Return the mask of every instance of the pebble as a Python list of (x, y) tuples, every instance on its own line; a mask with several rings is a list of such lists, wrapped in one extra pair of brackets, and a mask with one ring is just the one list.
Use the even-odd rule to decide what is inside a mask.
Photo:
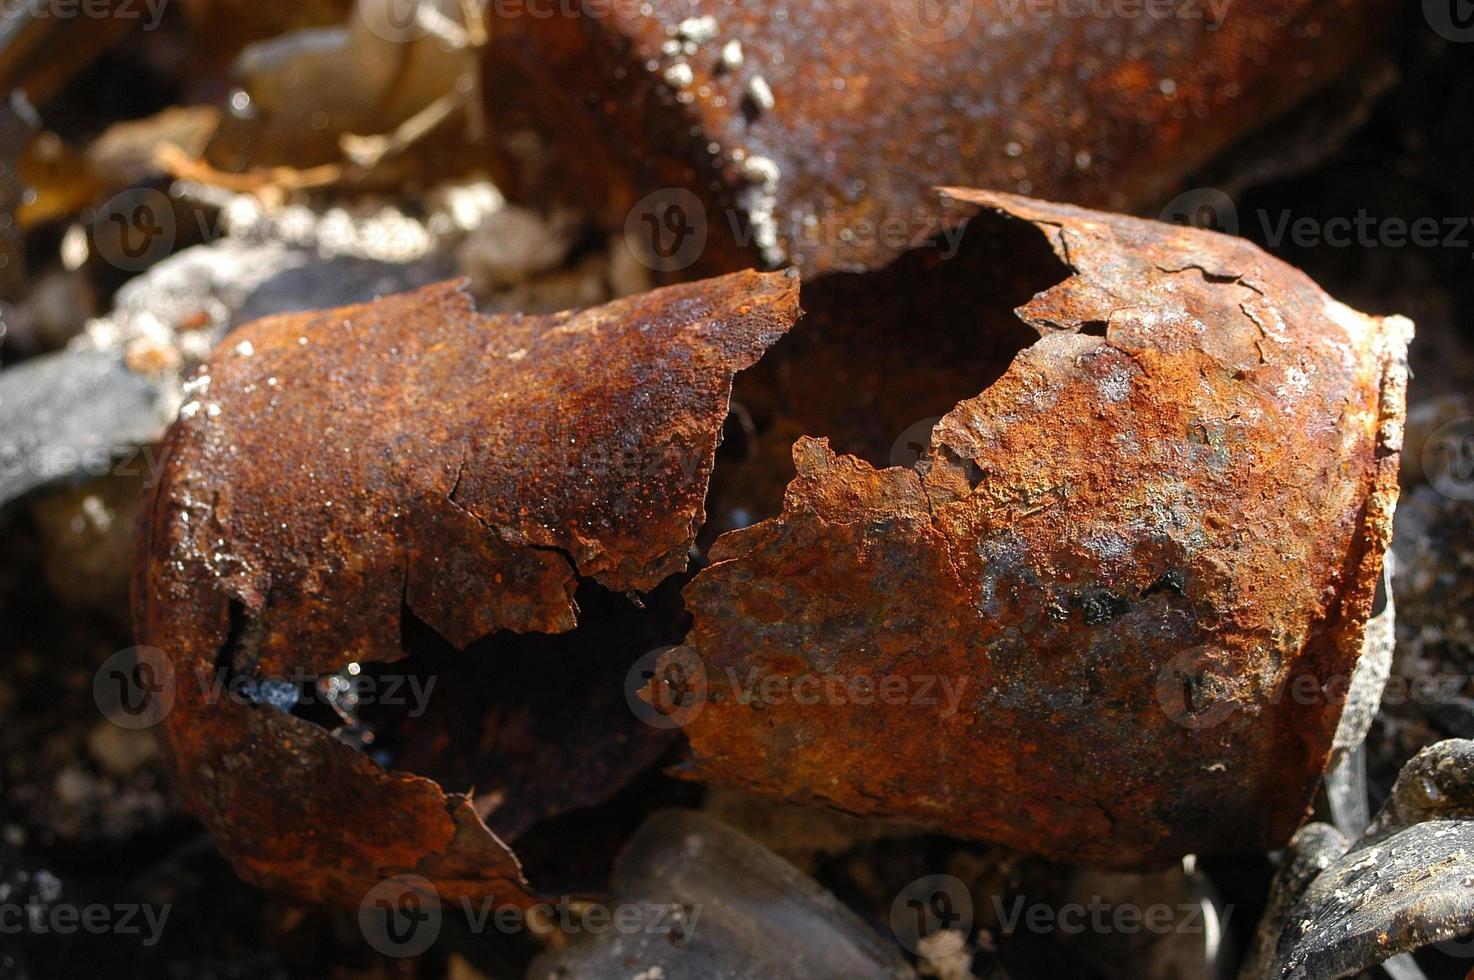
[(151, 760), (157, 756), (157, 743), (153, 735), (146, 731), (125, 729), (104, 720), (97, 723), (87, 734), (86, 742), (89, 753), (108, 774), (122, 778), (130, 776)]
[(747, 87), (748, 97), (756, 108), (762, 111), (769, 111), (775, 106), (775, 97), (769, 85), (761, 75), (755, 75), (750, 80)]
[(720, 60), (721, 66), (729, 71), (739, 68), (744, 63), (744, 53), (740, 40), (733, 39), (726, 42), (721, 51)]

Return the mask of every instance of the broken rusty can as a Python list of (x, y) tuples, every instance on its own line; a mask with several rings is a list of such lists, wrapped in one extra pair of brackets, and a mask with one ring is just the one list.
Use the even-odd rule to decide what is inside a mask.
[(879, 267), (963, 215), (930, 192), (936, 184), (967, 184), (1126, 212), (1161, 201), (1183, 178), (1347, 69), (1394, 21), (1395, 6), (1385, 0), (1244, 0), (1108, 8), (1029, 0), (932, 3), (907, 0), (802, 3), (702, 0), (577, 0), (556, 13), (515, 5), (491, 23), (485, 70), (496, 182), (516, 198), (573, 200), (627, 237), (662, 272), (722, 272), (754, 265), (797, 265), (805, 274)]
[[(1017, 310), (1038, 335), (993, 382), (937, 420), (914, 465), (883, 467), (834, 450), (826, 439), (800, 438), (780, 516), (720, 537), (685, 595), (696, 620), (687, 645), (665, 654), (691, 689), (677, 697), (693, 756), (686, 775), (857, 813), (893, 817), (1062, 859), (1120, 868), (1161, 866), (1185, 854), (1281, 847), (1303, 818), (1325, 763), (1359, 655), (1392, 525), (1410, 323), (1364, 316), (1326, 296), (1307, 278), (1242, 239), (992, 193), (957, 190), (954, 197), (1038, 229), (1068, 272)], [(950, 310), (960, 332), (976, 314), (965, 307)], [(657, 677), (646, 697), (673, 699)]]
[[(597, 805), (674, 752), (681, 774), (1095, 865), (1150, 868), (1182, 856), (1281, 846), (1303, 818), (1342, 713), (1337, 681), (1351, 676), (1362, 649), (1395, 499), (1409, 323), (1359, 315), (1247, 242), (1217, 234), (993, 193), (952, 191), (975, 214), (948, 253), (916, 249), (885, 270), (806, 283), (789, 274), (738, 273), (551, 317), (481, 317), (451, 284), (340, 310), (273, 317), (237, 330), (212, 357), (168, 439), (168, 464), (141, 517), (134, 614), (152, 671), (175, 678), (163, 739), (186, 798), (246, 878), (303, 899), (356, 903), (383, 876), (419, 874), (442, 896), (534, 900), (511, 844), (540, 820)], [(302, 691), (338, 691), (385, 668), (444, 680), (428, 712), (363, 725), (339, 697), (326, 724), (297, 703)], [(686, 668), (678, 713), (652, 726), (621, 683), (636, 677), (648, 701), (667, 705), (672, 662)], [(644, 679), (637, 669), (657, 644), (671, 645)], [(886, 453), (887, 430), (916, 452)]]
[[(157, 708), (163, 745), (186, 799), (244, 878), (308, 900), (357, 903), (382, 877), (419, 874), (448, 899), (475, 894), (525, 899), (527, 886), (507, 844), (532, 818), (598, 803), (657, 757), (665, 738), (630, 714), (622, 692), (621, 642), (647, 642), (625, 619), (607, 632), (580, 630), (588, 651), (535, 645), (574, 628), (581, 578), (639, 612), (621, 593), (649, 590), (683, 566), (698, 528), (734, 373), (752, 363), (797, 317), (798, 278), (782, 273), (742, 273), (553, 316), (482, 317), (460, 285), (448, 283), (354, 307), (266, 318), (232, 333), (193, 383), (165, 448), (169, 463), (141, 513), (133, 603), (144, 662), (168, 698)], [(427, 718), (406, 717), (406, 759), (417, 749), (439, 765), (457, 734), (477, 763), (451, 786), (393, 766), (384, 742), (362, 738), (348, 692), (386, 665), (407, 676), (410, 653), (444, 646), (426, 674), (443, 680)], [(463, 717), (455, 697), (495, 685), (504, 699)], [(488, 679), (451, 683), (444, 675), (475, 661), (493, 672)], [(341, 716), (303, 710), (312, 697)], [(617, 672), (605, 682), (596, 655)], [(543, 703), (530, 706), (517, 678)]]

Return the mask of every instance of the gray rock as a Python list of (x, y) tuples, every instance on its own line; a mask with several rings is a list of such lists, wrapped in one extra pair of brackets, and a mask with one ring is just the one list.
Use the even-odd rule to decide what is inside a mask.
[[(178, 411), (181, 377), (233, 327), (267, 315), (351, 304), (455, 276), (455, 266), (447, 256), (433, 255), (417, 262), (398, 264), (347, 256), (322, 259), (310, 252), (273, 242), (251, 244), (226, 240), (180, 252), (126, 285), (120, 292), (112, 316), (91, 326), (87, 343), (0, 372), (0, 506), (55, 480), (103, 476), (115, 461), (140, 455), (143, 448), (159, 440)], [(168, 367), (145, 375), (131, 370), (141, 341), (173, 353), (156, 361)], [(183, 330), (180, 325), (196, 322), (203, 325)]]
[(101, 476), (109, 472), (115, 460), (156, 439), (168, 423), (175, 404), (156, 384), (127, 369), (120, 351), (68, 350), (29, 361), (0, 373), (0, 506), (51, 481), (77, 476)]
[(563, 949), (540, 956), (529, 968), (527, 980), (625, 980), (636, 976), (664, 980), (803, 980), (814, 977), (844, 977), (853, 980), (903, 980), (916, 977), (892, 944), (881, 938), (817, 883), (747, 836), (692, 811), (666, 810), (653, 815), (630, 842), (616, 865), (613, 886), (620, 908), (640, 908), (646, 918), (632, 927), (585, 931)]

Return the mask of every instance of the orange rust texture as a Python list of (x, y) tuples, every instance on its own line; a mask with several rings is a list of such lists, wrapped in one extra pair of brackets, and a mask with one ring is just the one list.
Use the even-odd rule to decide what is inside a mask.
[[(515, 901), (527, 888), (512, 853), (483, 823), (469, 798), (410, 773), (384, 770), (319, 727), (268, 706), (210, 697), (201, 677), (334, 672), (353, 662), (400, 659), (408, 613), (459, 647), (495, 630), (559, 632), (575, 627), (574, 585), (583, 576), (615, 591), (644, 591), (681, 568), (704, 515), (704, 498), (734, 373), (753, 363), (797, 318), (798, 280), (788, 274), (741, 273), (706, 282), (660, 290), (585, 311), (540, 317), (482, 317), (455, 284), (444, 284), (354, 307), (268, 318), (235, 331), (211, 358), (168, 438), (169, 465), (140, 522), (134, 612), (141, 642), (165, 651), (174, 672), (175, 705), (165, 721), (163, 741), (189, 803), (245, 878), (309, 900), (356, 901), (384, 875), (413, 871), (431, 878), (444, 897), (493, 893)], [(614, 761), (606, 796), (627, 776)]]
[[(1392, 524), (1409, 324), (1363, 316), (1325, 296), (1308, 278), (1236, 238), (996, 194), (955, 190), (955, 197), (1035, 224), (1074, 274), (1018, 309), (1041, 336), (988, 388), (946, 414), (916, 468), (878, 468), (806, 437), (792, 451), (797, 468), (781, 516), (719, 538), (686, 595), (696, 621), (689, 642), (705, 663), (707, 704), (684, 729), (695, 757), (685, 773), (786, 799), (923, 822), (937, 829), (1061, 858), (1117, 867), (1162, 865), (1182, 855), (1280, 847), (1302, 818), (1328, 754), (1341, 705), (1334, 695), (1303, 697), (1307, 678), (1317, 687), (1352, 674)], [(800, 677), (862, 677), (939, 678), (964, 692), (955, 713), (907, 700), (737, 697), (742, 690), (794, 691)], [(956, 308), (959, 331), (972, 314)]]
[[(1178, 181), (1342, 72), (1389, 27), (1397, 6), (1389, 0), (1236, 0), (1217, 23), (1206, 5), (1173, 7), (1168, 15), (1069, 15), (1070, 4), (986, 0), (965, 4), (862, 0), (793, 4), (759, 0), (651, 0), (647, 17), (630, 5), (589, 0), (571, 5), (583, 16), (509, 16), (494, 23), (485, 65), (493, 131), (506, 137), (495, 156), (498, 183), (515, 196), (572, 198), (617, 229), (644, 195), (665, 188), (688, 188), (700, 198), (711, 239), (697, 271), (725, 271), (761, 263), (798, 265), (806, 276), (839, 269), (876, 268), (960, 214), (939, 205), (931, 187), (947, 183), (994, 188), (1124, 212), (1160, 201)], [(687, 54), (677, 28), (687, 17), (714, 17), (717, 33)], [(753, 215), (771, 211), (777, 237), (766, 245)], [(733, 39), (742, 45), (742, 64), (725, 68), (720, 51)], [(763, 108), (751, 95), (758, 78), (773, 92), (772, 108)], [(754, 158), (770, 161), (778, 176), (770, 186)], [(547, 143), (533, 150), (529, 131)]]

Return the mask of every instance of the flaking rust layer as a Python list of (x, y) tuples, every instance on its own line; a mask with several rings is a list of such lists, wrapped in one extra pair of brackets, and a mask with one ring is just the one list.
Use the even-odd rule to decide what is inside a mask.
[[(481, 317), (459, 286), (444, 284), (344, 309), (270, 317), (237, 330), (212, 356), (166, 442), (168, 464), (140, 519), (134, 617), (154, 679), (173, 677), (162, 741), (185, 798), (244, 878), (305, 900), (356, 903), (383, 877), (409, 871), (429, 878), (443, 899), (477, 894), (524, 901), (529, 889), (509, 848), (483, 823), (468, 794), (448, 793), (431, 779), (382, 767), (324, 729), (271, 705), (213, 693), (223, 681), (335, 673), (354, 662), (399, 660), (409, 613), (459, 648), (495, 630), (559, 632), (575, 628), (574, 585), (583, 576), (615, 591), (644, 591), (682, 567), (704, 515), (706, 489), (735, 374), (755, 361), (797, 318), (798, 279), (788, 274), (741, 273), (554, 316)], [(621, 759), (609, 759), (606, 796), (627, 778)], [(575, 679), (548, 677), (566, 699)]]
[[(804, 273), (877, 268), (966, 213), (941, 206), (930, 188), (945, 182), (987, 187), (1120, 211), (1159, 206), (1181, 179), (1345, 70), (1392, 24), (1396, 8), (1389, 0), (1248, 0), (1076, 15), (1060, 4), (1007, 0), (938, 4), (909, 0), (842, 0), (796, 4), (763, 0), (652, 0), (646, 4), (577, 0), (557, 17), (518, 11), (492, 21), (485, 71), (497, 183), (515, 197), (573, 199), (604, 220), (675, 253), (690, 233), (707, 235), (692, 271), (709, 273), (764, 263), (797, 265)], [(671, 188), (692, 192), (700, 204), (669, 194)]]
[(1329, 298), (1305, 276), (1235, 237), (998, 194), (957, 190), (951, 196), (1034, 224), (1074, 274), (1017, 310), (1041, 334), (994, 384), (945, 415), (915, 468), (878, 468), (805, 437), (793, 449), (796, 471), (780, 516), (721, 537), (685, 595), (696, 620), (689, 642), (704, 666), (703, 700), (684, 728), (694, 755), (685, 774), (857, 813), (909, 818), (948, 833), (1119, 869), (1165, 864), (1182, 855), (1281, 847), (1303, 818), (1329, 752), (1346, 686), (1361, 650), (1395, 505), (1410, 322), (1364, 316)]

